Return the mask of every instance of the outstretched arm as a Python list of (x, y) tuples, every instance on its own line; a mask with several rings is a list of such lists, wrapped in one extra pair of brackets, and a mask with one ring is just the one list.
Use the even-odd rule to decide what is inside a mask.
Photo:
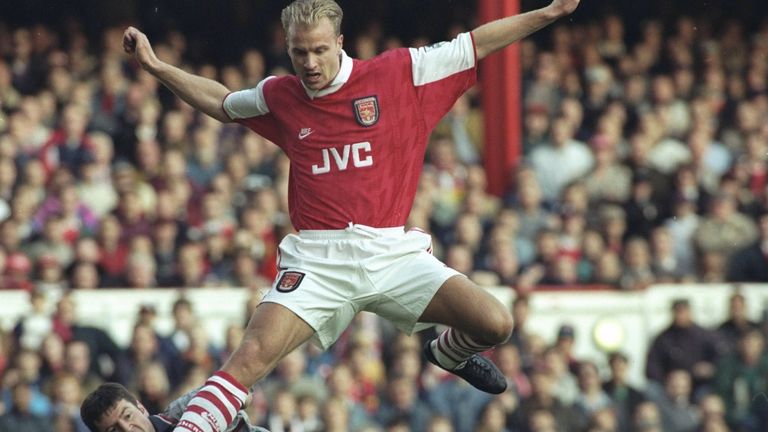
[(559, 18), (567, 15), (574, 11), (581, 0), (553, 0), (551, 4), (543, 8), (521, 14), (500, 19), (483, 25), (472, 31), (473, 38), (475, 43), (478, 60), (521, 39), (554, 22)]
[(222, 122), (230, 122), (231, 120), (223, 110), (222, 103), (229, 90), (223, 85), (215, 81), (186, 72), (176, 67), (161, 61), (156, 56), (146, 35), (134, 27), (129, 27), (124, 31), (123, 44), (124, 50), (129, 54), (133, 55), (140, 65), (180, 98), (198, 110)]

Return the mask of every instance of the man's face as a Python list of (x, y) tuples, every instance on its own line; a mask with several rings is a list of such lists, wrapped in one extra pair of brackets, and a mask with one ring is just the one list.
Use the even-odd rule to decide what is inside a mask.
[(675, 326), (680, 327), (689, 327), (692, 323), (692, 318), (690, 308), (687, 306), (682, 305), (674, 308), (673, 313), (673, 322)]
[(154, 429), (149, 419), (149, 415), (143, 405), (136, 406), (127, 401), (122, 399), (111, 409), (106, 412), (96, 424), (98, 432), (154, 432)]
[(323, 17), (315, 27), (297, 26), (291, 26), (288, 31), (288, 53), (293, 65), (295, 72), (307, 88), (314, 90), (319, 90), (328, 86), (338, 73), (340, 68), (340, 57), (343, 39), (343, 35), (336, 35), (331, 21)]

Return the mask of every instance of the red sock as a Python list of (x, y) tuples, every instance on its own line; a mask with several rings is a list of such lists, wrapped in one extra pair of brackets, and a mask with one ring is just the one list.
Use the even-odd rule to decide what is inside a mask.
[(493, 347), (493, 345), (486, 345), (475, 341), (468, 335), (452, 328), (445, 331), (436, 339), (432, 341), (431, 345), (432, 351), (439, 364), (448, 369), (453, 369), (460, 366), (474, 354), (483, 352)]
[(189, 403), (174, 431), (201, 432), (222, 432), (231, 423), (247, 397), (248, 390), (227, 373), (222, 371), (218, 371), (207, 380), (205, 384)]

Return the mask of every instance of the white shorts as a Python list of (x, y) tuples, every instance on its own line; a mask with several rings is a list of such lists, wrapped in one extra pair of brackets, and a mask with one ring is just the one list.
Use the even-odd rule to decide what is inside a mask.
[(389, 320), (399, 329), (408, 334), (432, 326), (417, 321), (437, 291), (447, 279), (460, 273), (446, 266), (431, 254), (431, 236), (417, 229), (405, 232), (403, 228), (373, 228), (357, 224), (343, 230), (305, 230), (286, 236), (279, 245), (279, 273), (271, 289), (261, 301), (283, 305), (309, 324), (315, 331), (314, 342), (326, 349), (336, 341), (358, 312), (369, 311)]

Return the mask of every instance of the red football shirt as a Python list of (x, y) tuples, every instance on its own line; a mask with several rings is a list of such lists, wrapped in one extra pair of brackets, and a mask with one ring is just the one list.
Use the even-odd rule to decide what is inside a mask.
[(429, 134), (459, 96), (476, 82), (476, 58), (471, 33), (463, 33), (452, 41), (417, 49), (394, 49), (367, 61), (352, 59), (342, 53), (340, 73), (327, 88), (317, 91), (306, 89), (297, 76), (269, 77), (254, 88), (231, 93), (224, 100), (224, 110), (233, 119), (280, 146), (290, 159), (289, 200), (291, 221), (296, 229), (343, 229), (351, 222), (374, 227), (393, 227), (405, 225), (417, 188)]

